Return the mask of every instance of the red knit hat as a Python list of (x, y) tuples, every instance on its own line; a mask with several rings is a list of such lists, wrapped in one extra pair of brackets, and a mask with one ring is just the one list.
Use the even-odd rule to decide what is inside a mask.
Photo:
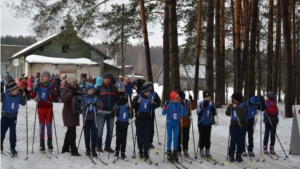
[(178, 93), (173, 91), (172, 93), (171, 91), (170, 97), (171, 101), (178, 101), (179, 99), (179, 94)]

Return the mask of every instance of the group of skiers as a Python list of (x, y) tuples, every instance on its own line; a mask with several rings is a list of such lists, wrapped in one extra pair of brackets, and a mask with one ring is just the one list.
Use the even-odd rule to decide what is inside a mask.
[[(155, 109), (161, 106), (161, 100), (158, 95), (154, 90), (152, 81), (145, 84), (144, 80), (140, 79), (131, 84), (130, 79), (124, 80), (123, 76), (119, 76), (118, 82), (113, 83), (113, 75), (108, 72), (104, 73), (102, 77), (97, 78), (95, 84), (89, 83), (85, 83), (82, 76), (79, 84), (76, 75), (71, 74), (64, 78), (64, 84), (61, 96), (57, 91), (56, 85), (52, 83), (50, 72), (44, 71), (34, 81), (30, 96), (37, 101), (37, 105), (36, 112), (38, 116), (40, 127), (40, 149), (42, 153), (46, 151), (45, 143), (47, 143), (48, 150), (53, 151), (52, 123), (53, 121), (53, 102), (58, 96), (63, 104), (62, 116), (64, 125), (67, 129), (62, 149), (62, 153), (66, 153), (70, 152), (72, 156), (80, 156), (76, 142), (76, 128), (80, 123), (79, 117), (82, 113), (83, 130), (84, 134), (86, 151), (86, 155), (91, 156), (97, 156), (97, 152), (105, 152), (113, 153), (117, 159), (121, 153), (121, 158), (126, 159), (126, 143), (129, 124), (135, 122), (136, 130), (134, 138), (134, 149), (137, 142), (138, 153), (140, 158), (149, 159), (149, 149), (154, 149), (153, 143), (155, 120), (156, 120)], [(246, 147), (250, 156), (254, 156), (253, 149), (253, 136), (255, 124), (255, 118), (258, 109), (264, 112), (265, 134), (263, 143), (264, 153), (268, 153), (268, 144), (269, 134), (271, 139), (270, 146), (270, 153), (275, 155), (274, 146), (275, 142), (276, 126), (278, 122), (278, 109), (275, 102), (276, 94), (269, 90), (265, 98), (253, 96), (249, 101), (243, 101), (243, 96), (239, 93), (233, 93), (232, 99), (227, 108), (225, 114), (231, 117), (229, 129), (230, 136), (230, 141), (228, 149), (228, 154), (231, 162), (236, 160), (239, 162), (243, 161), (241, 155), (246, 155), (245, 146), (246, 133), (248, 132), (248, 147)], [(177, 92), (171, 91), (169, 99), (163, 105), (162, 115), (166, 115), (166, 126), (165, 131), (167, 140), (166, 151), (168, 161), (178, 161), (178, 156), (183, 155), (189, 157), (188, 147), (190, 128), (192, 121), (193, 100), (191, 96), (187, 100), (184, 91)], [(25, 91), (20, 89), (19, 85), (14, 82), (10, 82), (1, 96), (2, 107), (1, 130), (1, 151), (3, 151), (3, 143), (6, 132), (10, 127), (10, 149), (12, 154), (16, 154), (16, 126), (19, 104), (25, 106), (28, 94)], [(216, 107), (212, 100), (212, 92), (205, 90), (203, 93), (203, 100), (198, 103), (197, 106), (199, 141), (198, 147), (202, 158), (212, 158), (210, 153), (212, 125), (216, 123), (214, 118), (217, 114)], [(114, 151), (111, 146), (114, 123), (116, 124), (116, 145)], [(137, 94), (131, 102), (132, 89), (135, 89), (134, 84), (137, 86)], [(102, 142), (103, 131), (105, 123), (107, 130), (105, 143)], [(45, 128), (47, 128), (47, 136), (45, 133)], [(173, 141), (173, 152), (171, 147)]]

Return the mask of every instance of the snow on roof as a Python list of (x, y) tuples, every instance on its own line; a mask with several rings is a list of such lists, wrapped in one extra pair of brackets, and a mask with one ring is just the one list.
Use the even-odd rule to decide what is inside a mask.
[(42, 44), (45, 42), (46, 42), (56, 36), (62, 32), (55, 34), (42, 40), (35, 43), (20, 51), (15, 54), (10, 58), (12, 58), (16, 57), (32, 49), (33, 49)]
[(30, 55), (26, 57), (25, 61), (29, 63), (41, 63), (58, 64), (70, 64), (87, 65), (97, 65), (99, 64), (87, 58), (77, 58), (73, 59), (65, 58), (56, 58), (44, 56), (38, 55)]
[(114, 59), (107, 59), (103, 61), (105, 62), (104, 63), (114, 66), (115, 66), (115, 64)]

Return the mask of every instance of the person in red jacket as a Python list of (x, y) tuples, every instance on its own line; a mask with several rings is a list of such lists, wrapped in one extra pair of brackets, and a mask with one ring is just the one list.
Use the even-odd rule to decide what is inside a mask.
[(39, 120), (40, 128), (40, 149), (41, 151), (45, 151), (45, 143), (44, 139), (45, 135), (45, 125), (47, 128), (47, 134), (48, 138), (47, 143), (48, 149), (51, 151), (53, 149), (52, 140), (52, 128), (53, 108), (53, 100), (56, 96), (56, 92), (55, 91), (54, 86), (50, 81), (51, 77), (49, 72), (45, 70), (45, 71), (42, 72), (40, 82), (35, 85), (33, 89), (33, 94), (37, 101), (37, 107)]
[(268, 147), (269, 135), (270, 137), (270, 153), (272, 154), (276, 154), (274, 150), (275, 141), (276, 129), (277, 125), (279, 121), (278, 116), (278, 108), (276, 104), (276, 94), (272, 91), (268, 91), (266, 97), (266, 102), (265, 104), (266, 108), (263, 115), (264, 117), (263, 122), (264, 120), (265, 126), (265, 130), (263, 142), (263, 149), (265, 154), (269, 154), (268, 149), (267, 151)]

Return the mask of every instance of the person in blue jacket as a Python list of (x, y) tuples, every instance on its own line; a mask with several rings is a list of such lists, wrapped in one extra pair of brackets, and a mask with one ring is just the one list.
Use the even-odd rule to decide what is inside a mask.
[[(212, 157), (210, 153), (211, 141), (210, 142), (211, 137), (211, 134), (212, 124), (215, 124), (214, 117), (216, 114), (216, 108), (215, 104), (211, 101), (211, 95), (212, 95), (210, 91), (204, 90), (203, 93), (203, 98), (204, 100), (200, 102), (199, 103), (197, 107), (198, 123), (198, 128), (200, 139), (199, 144), (200, 152), (200, 156), (203, 158), (210, 158)], [(204, 151), (204, 146), (205, 148), (205, 154)]]
[[(250, 98), (250, 100), (246, 102), (246, 103), (248, 107), (247, 117), (248, 119), (248, 124), (247, 128), (246, 133), (248, 133), (248, 147), (247, 147), (249, 155), (253, 157), (255, 156), (253, 152), (254, 145), (253, 142), (253, 135), (254, 131), (255, 117), (257, 115), (257, 111), (258, 107), (260, 104), (260, 99), (258, 97), (254, 96)], [(247, 157), (246, 149), (244, 147), (243, 156)], [(246, 145), (245, 146), (246, 148)]]
[(132, 99), (133, 89), (135, 89), (133, 85), (130, 80), (130, 78), (127, 78), (125, 87), (125, 91), (127, 95), (128, 99), (129, 97), (130, 105), (132, 103)]
[(129, 119), (132, 119), (133, 117), (133, 112), (131, 107), (129, 107), (127, 98), (123, 98), (121, 99), (120, 100), (120, 106), (115, 106), (111, 112), (111, 116), (114, 117), (116, 116), (117, 118), (115, 125), (116, 123), (116, 144), (115, 153), (114, 157), (117, 158), (119, 157), (119, 153), (121, 150), (121, 158), (125, 160), (127, 159), (127, 156), (125, 154), (126, 150), (127, 136), (128, 127), (129, 123)]
[(16, 148), (15, 150), (17, 139), (16, 134), (16, 130), (17, 118), (19, 107), (20, 104), (24, 106), (26, 104), (26, 100), (24, 94), (25, 93), (19, 93), (19, 86), (14, 82), (10, 82), (7, 86), (7, 91), (3, 92), (1, 95), (2, 108), (1, 115), (2, 113), (1, 122), (1, 151), (3, 151), (3, 144), (7, 130), (10, 129), (10, 137), (9, 135), (10, 141), (10, 149), (12, 154), (15, 155), (17, 154)]
[[(180, 102), (180, 98), (178, 94), (178, 93), (173, 91), (170, 95), (170, 99), (169, 103), (165, 103), (164, 107), (163, 108), (162, 115), (166, 115), (166, 119), (167, 121), (166, 125), (167, 129), (167, 157), (168, 161), (178, 161), (177, 153), (178, 151), (178, 142), (180, 123), (180, 119), (182, 115), (182, 106)], [(171, 152), (171, 146), (172, 140), (174, 145), (173, 147), (174, 149), (172, 153)]]

